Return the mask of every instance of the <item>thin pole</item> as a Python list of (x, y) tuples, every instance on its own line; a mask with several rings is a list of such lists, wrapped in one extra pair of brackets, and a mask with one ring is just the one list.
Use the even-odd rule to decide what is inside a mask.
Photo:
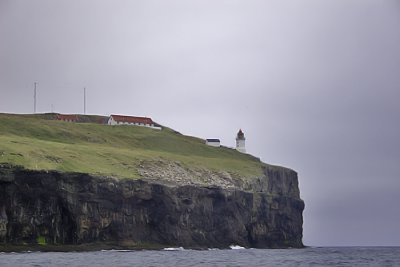
[(37, 87), (36, 89), (37, 84), (38, 83), (34, 82), (34, 113), (36, 113), (36, 105), (37, 91)]
[(84, 115), (86, 115), (86, 88), (84, 88)]

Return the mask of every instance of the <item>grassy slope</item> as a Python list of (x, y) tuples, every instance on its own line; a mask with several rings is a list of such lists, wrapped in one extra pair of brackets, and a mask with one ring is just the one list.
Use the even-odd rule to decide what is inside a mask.
[[(142, 127), (128, 126), (111, 126), (92, 123), (72, 123), (50, 120), (51, 115), (22, 115), (0, 114), (0, 163), (8, 163), (16, 165), (21, 165), (28, 169), (49, 170), (55, 170), (69, 172), (78, 172), (115, 177), (134, 178), (139, 177), (137, 167), (141, 160), (156, 160), (160, 159), (174, 161), (178, 161), (188, 168), (205, 168), (218, 171), (225, 171), (246, 177), (261, 175), (261, 162), (252, 157), (227, 148), (217, 148), (206, 146), (202, 139), (182, 135), (166, 128), (161, 131)], [(85, 121), (102, 121), (100, 116), (84, 116)]]

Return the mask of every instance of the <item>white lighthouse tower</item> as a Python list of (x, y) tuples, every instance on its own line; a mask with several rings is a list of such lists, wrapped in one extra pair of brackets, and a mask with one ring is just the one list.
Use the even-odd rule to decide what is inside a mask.
[(245, 144), (245, 139), (244, 134), (241, 129), (240, 129), (238, 133), (237, 132), (236, 143), (236, 150), (237, 150), (242, 153), (246, 153)]

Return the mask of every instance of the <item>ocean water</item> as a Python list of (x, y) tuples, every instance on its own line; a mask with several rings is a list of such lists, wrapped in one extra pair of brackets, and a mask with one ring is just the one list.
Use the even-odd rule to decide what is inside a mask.
[(332, 247), (297, 249), (238, 249), (238, 247), (233, 247), (236, 249), (226, 250), (208, 250), (198, 251), (194, 250), (174, 249), (172, 248), (160, 251), (119, 251), (115, 250), (92, 252), (70, 252), (66, 253), (50, 252), (0, 253), (0, 266), (87, 266), (99, 266), (103, 267), (110, 266), (114, 267), (121, 266), (194, 266), (364, 266), (375, 266), (379, 267), (390, 266), (400, 266), (400, 247)]

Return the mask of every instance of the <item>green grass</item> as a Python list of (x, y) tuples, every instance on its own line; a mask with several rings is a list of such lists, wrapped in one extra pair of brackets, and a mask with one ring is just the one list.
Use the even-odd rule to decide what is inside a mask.
[(42, 246), (47, 244), (46, 240), (44, 236), (38, 236), (37, 239), (37, 243), (38, 245), (42, 245)]
[(202, 139), (182, 135), (166, 127), (161, 131), (148, 128), (133, 126), (112, 126), (93, 123), (104, 119), (104, 117), (96, 116), (81, 116), (86, 123), (71, 123), (53, 120), (53, 114), (34, 115), (0, 114), (0, 163), (7, 163), (35, 170), (55, 170), (65, 172), (79, 172), (97, 175), (125, 178), (139, 178), (137, 167), (141, 161), (153, 161), (159, 160), (179, 162), (188, 168), (204, 168), (215, 171), (225, 171), (244, 177), (253, 177), (261, 174), (261, 162), (252, 156), (240, 153), (235, 150), (227, 148), (216, 148), (205, 145)]

